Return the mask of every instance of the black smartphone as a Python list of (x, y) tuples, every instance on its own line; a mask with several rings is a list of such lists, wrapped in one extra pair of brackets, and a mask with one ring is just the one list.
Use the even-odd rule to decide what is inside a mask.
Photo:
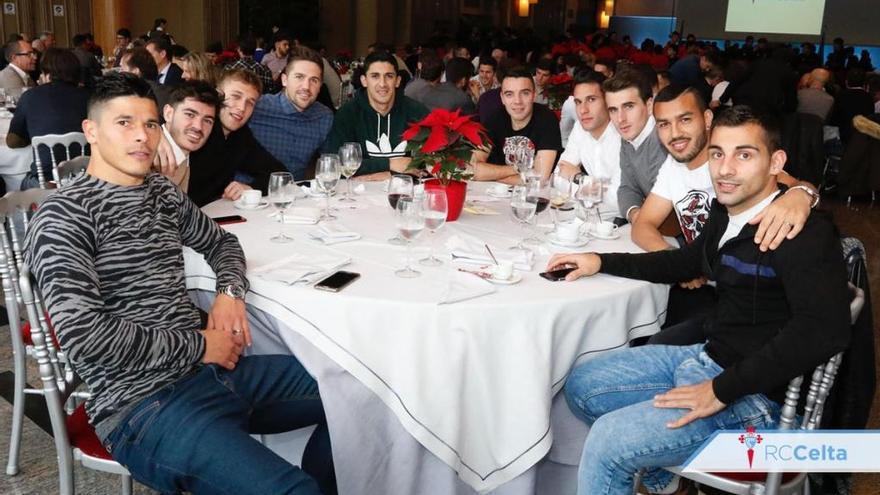
[(567, 275), (576, 269), (575, 267), (567, 267), (569, 268), (564, 268), (546, 272), (543, 272), (539, 274), (541, 277), (551, 281), (559, 281), (564, 280)]
[(232, 224), (246, 222), (247, 220), (243, 217), (239, 215), (232, 215), (228, 216), (224, 216), (212, 218), (217, 224), (222, 225)]
[(359, 278), (361, 274), (345, 271), (338, 271), (317, 283), (315, 286), (316, 289), (332, 292), (338, 292)]

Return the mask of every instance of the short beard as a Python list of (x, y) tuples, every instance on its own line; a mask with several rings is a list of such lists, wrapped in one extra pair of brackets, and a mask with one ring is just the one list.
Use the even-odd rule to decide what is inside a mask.
[[(681, 156), (677, 156), (669, 147), (668, 150), (675, 160), (681, 163), (689, 163), (701, 153), (706, 146), (708, 139), (708, 132), (703, 132), (694, 138), (696, 145), (691, 152)], [(679, 138), (677, 137), (670, 140), (671, 143)]]

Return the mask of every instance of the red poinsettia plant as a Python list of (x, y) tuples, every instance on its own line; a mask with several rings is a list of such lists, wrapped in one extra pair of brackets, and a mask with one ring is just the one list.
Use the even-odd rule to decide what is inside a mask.
[(410, 125), (401, 138), (407, 141), (406, 150), (411, 152), (412, 159), (408, 169), (425, 170), (438, 179), (444, 186), (453, 181), (461, 181), (466, 172), (472, 153), (476, 150), (488, 151), (489, 141), (485, 128), (468, 115), (461, 115), (460, 110), (451, 111), (437, 107), (421, 121)]
[(545, 94), (548, 100), (548, 106), (553, 110), (560, 110), (566, 99), (572, 94), (573, 86), (573, 77), (567, 72), (563, 72), (551, 77), (548, 82), (545, 89)]

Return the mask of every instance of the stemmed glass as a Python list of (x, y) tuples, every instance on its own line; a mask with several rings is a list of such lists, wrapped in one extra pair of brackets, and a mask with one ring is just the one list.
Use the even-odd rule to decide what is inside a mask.
[(294, 204), (297, 187), (291, 174), (287, 172), (272, 172), (269, 179), (268, 196), (269, 202), (278, 210), (280, 218), (280, 226), (278, 234), (269, 239), (274, 242), (285, 243), (293, 241), (294, 239), (284, 234), (284, 229), (285, 221), (284, 212)]
[(573, 207), (571, 203), (572, 188), (573, 184), (570, 180), (562, 176), (557, 169), (553, 174), (551, 179), (550, 205), (553, 215), (554, 227), (558, 229), (559, 219), (559, 211), (570, 211)]
[(432, 189), (430, 190), (425, 190), (425, 195), (423, 200), (422, 213), (425, 220), (425, 225), (431, 234), (431, 241), (430, 256), (419, 260), (419, 263), (426, 266), (438, 266), (443, 264), (442, 260), (435, 256), (435, 234), (445, 223), (448, 211), (447, 197), (445, 191)]
[(598, 204), (602, 202), (603, 196), (603, 184), (601, 179), (587, 175), (581, 175), (575, 178), (576, 189), (575, 198), (578, 201), (585, 212), (585, 219), (589, 223), (591, 210), (596, 209), (595, 214), (601, 222), (598, 211)]
[(341, 176), (341, 168), (339, 156), (335, 154), (322, 154), (318, 160), (316, 168), (315, 180), (319, 189), (326, 195), (325, 206), (325, 212), (318, 220), (330, 221), (335, 220), (338, 218), (330, 213), (330, 198)]
[(339, 150), (339, 154), (342, 165), (342, 175), (346, 178), (347, 188), (345, 196), (339, 200), (342, 202), (353, 202), (357, 201), (352, 196), (351, 178), (355, 175), (361, 164), (362, 160), (362, 152), (360, 143), (354, 142), (347, 142), (342, 145)]
[[(413, 176), (401, 174), (399, 175), (393, 175), (389, 181), (388, 198), (391, 207), (396, 210), (397, 204), (400, 199), (407, 198), (413, 199), (414, 193)], [(401, 238), (399, 234), (397, 234), (387, 241), (394, 245), (405, 245), (405, 240)]]
[(512, 166), (516, 169), (520, 176), (522, 183), (525, 184), (528, 175), (534, 166), (534, 150), (527, 147), (517, 149), (505, 156), (506, 164)]
[(396, 225), (400, 234), (406, 242), (406, 264), (405, 268), (395, 271), (395, 275), (402, 278), (412, 278), (420, 276), (422, 273), (416, 270), (411, 267), (411, 244), (421, 233), (425, 227), (426, 220), (422, 213), (422, 204), (411, 196), (399, 198), (396, 204)]
[(528, 197), (535, 197), (536, 209), (535, 214), (533, 218), (534, 222), (534, 227), (533, 234), (524, 240), (525, 243), (535, 245), (544, 242), (534, 234), (534, 230), (537, 230), (537, 220), (539, 215), (549, 206), (550, 200), (550, 194), (549, 181), (545, 180), (537, 176), (529, 176), (526, 180), (526, 185), (528, 192)]
[[(525, 227), (535, 215), (537, 204), (537, 196), (530, 196), (528, 186), (524, 185), (516, 185), (513, 190), (511, 200), (511, 209), (515, 220), (519, 222), (523, 231), (521, 236), (525, 238)], [(510, 249), (517, 250), (527, 252), (531, 251), (523, 243), (522, 238), (517, 244)]]

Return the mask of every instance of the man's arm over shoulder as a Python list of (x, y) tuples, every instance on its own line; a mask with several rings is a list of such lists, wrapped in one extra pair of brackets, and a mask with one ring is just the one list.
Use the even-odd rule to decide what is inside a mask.
[(794, 377), (808, 372), (848, 346), (851, 332), (849, 318), (849, 294), (844, 263), (838, 233), (829, 219), (809, 221), (799, 236), (782, 244), (770, 257), (770, 265), (781, 279), (792, 316), (777, 335), (760, 349), (723, 371), (714, 381), (714, 389), (717, 397), (726, 404), (747, 394), (767, 392), (783, 386)]
[(101, 282), (96, 267), (97, 233), (93, 228), (93, 219), (73, 200), (56, 196), (47, 200), (41, 207), (31, 224), (25, 242), (25, 258), (33, 273), (42, 292), (50, 318), (60, 343), (72, 362), (125, 367), (136, 370), (184, 368), (200, 361), (205, 349), (204, 338), (196, 329), (186, 328), (159, 331), (139, 325), (106, 310), (101, 293)]

